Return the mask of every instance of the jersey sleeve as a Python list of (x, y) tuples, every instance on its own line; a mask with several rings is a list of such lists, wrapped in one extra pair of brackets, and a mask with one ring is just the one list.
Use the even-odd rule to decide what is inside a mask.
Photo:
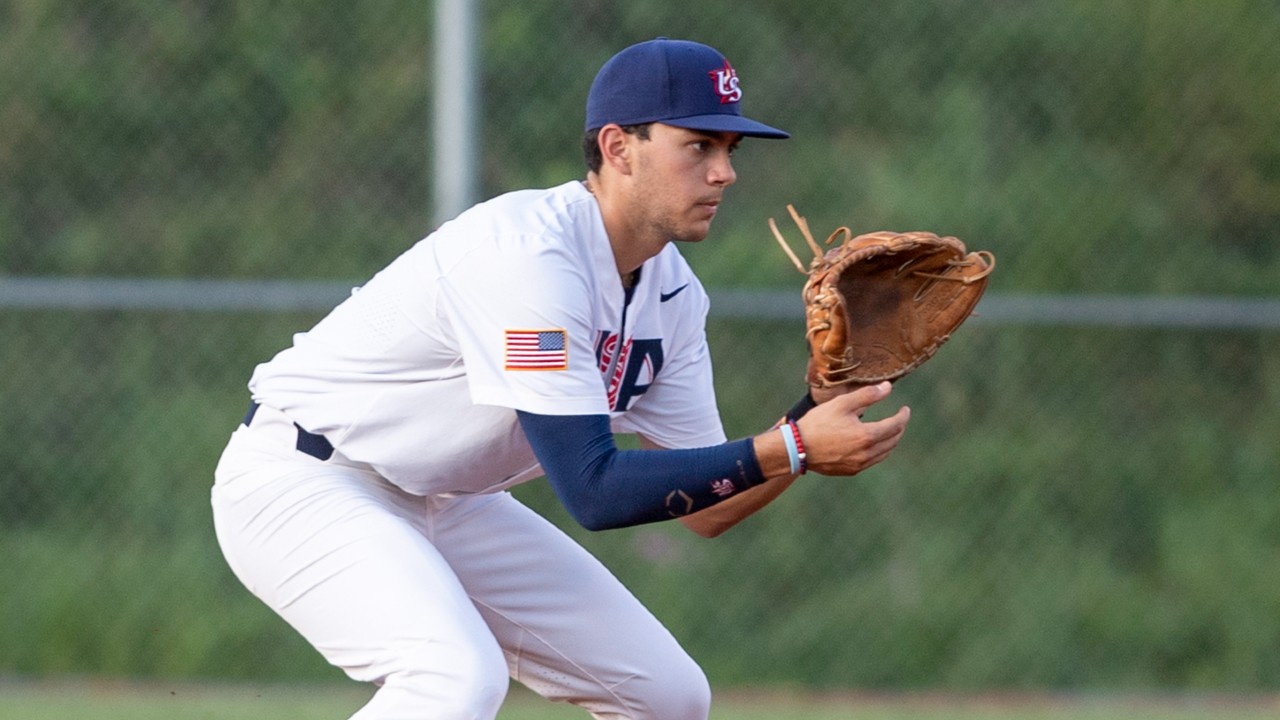
[(591, 311), (593, 295), (590, 280), (567, 248), (535, 238), (506, 238), (500, 247), (495, 241), (480, 241), (441, 272), (438, 306), (457, 338), (473, 402), (550, 415), (607, 413), (607, 402), (598, 370), (593, 360)]

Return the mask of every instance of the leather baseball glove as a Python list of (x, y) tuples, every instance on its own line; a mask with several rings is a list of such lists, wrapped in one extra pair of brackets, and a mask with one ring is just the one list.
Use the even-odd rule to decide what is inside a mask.
[(848, 227), (839, 227), (826, 239), (826, 245), (838, 244), (825, 251), (815, 241), (804, 218), (790, 205), (786, 206), (815, 255), (807, 271), (771, 219), (769, 227), (789, 257), (808, 278), (803, 290), (810, 357), (806, 380), (812, 388), (827, 388), (848, 384), (872, 384), (905, 376), (929, 359), (974, 310), (995, 267), (995, 257), (987, 251), (968, 252), (960, 240), (924, 232), (875, 232), (854, 237)]

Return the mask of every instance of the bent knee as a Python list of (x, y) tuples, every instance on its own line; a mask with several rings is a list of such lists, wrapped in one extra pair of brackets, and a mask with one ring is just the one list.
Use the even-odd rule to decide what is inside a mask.
[(710, 712), (711, 700), (711, 690), (704, 672), (691, 659), (686, 663), (677, 663), (658, 674), (644, 678), (636, 677), (616, 689), (632, 713), (625, 717), (637, 720), (706, 720)]
[(400, 655), (395, 668), (381, 679), (381, 687), (365, 709), (371, 717), (384, 717), (370, 708), (395, 710), (385, 716), (407, 716), (429, 718), (494, 718), (506, 696), (509, 683), (508, 670), (501, 652), (494, 648), (479, 648), (460, 652), (455, 650), (445, 653), (429, 643)]

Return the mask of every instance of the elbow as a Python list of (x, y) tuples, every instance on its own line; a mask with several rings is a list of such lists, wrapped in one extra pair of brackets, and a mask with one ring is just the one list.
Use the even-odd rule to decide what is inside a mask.
[(599, 532), (615, 528), (615, 526), (599, 518), (591, 516), (575, 516), (575, 519), (581, 527), (591, 532)]
[(580, 526), (589, 531), (596, 532), (613, 529), (621, 526), (615, 519), (610, 517), (599, 508), (595, 508), (580, 504), (566, 504), (565, 506), (570, 515)]

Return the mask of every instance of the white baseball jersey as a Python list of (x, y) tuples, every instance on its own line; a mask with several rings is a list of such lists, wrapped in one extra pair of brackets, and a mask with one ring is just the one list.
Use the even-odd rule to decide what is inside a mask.
[(579, 181), (552, 188), (509, 193), (470, 209), (406, 251), (308, 332), (296, 335), (292, 346), (256, 368), (249, 385), (256, 402), (278, 409), (310, 432), (323, 434), (345, 459), (367, 464), (398, 486), (418, 495), (494, 492), (542, 474), (515, 415), (515, 409), (542, 414), (610, 414), (614, 432), (638, 432), (667, 447), (700, 447), (726, 441), (715, 401), (705, 327), (709, 298), (673, 243), (645, 263), (628, 304), (596, 200)]

